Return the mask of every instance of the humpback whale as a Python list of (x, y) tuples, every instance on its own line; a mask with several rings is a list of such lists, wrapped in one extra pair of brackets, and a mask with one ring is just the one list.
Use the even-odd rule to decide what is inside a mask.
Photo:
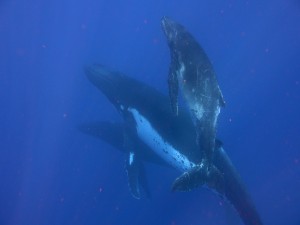
[[(167, 102), (167, 98), (158, 92), (149, 87), (118, 72), (109, 69), (100, 65), (95, 65), (86, 68), (86, 73), (89, 80), (102, 91), (102, 92), (113, 104), (124, 119), (124, 144), (127, 150), (126, 165), (126, 169), (128, 176), (130, 190), (134, 197), (140, 198), (140, 185), (142, 176), (140, 175), (143, 165), (141, 158), (140, 145), (147, 145), (155, 155), (167, 164), (177, 169), (182, 172), (189, 170), (195, 165), (199, 163), (200, 153), (196, 151), (194, 143), (195, 135), (187, 134), (181, 126), (183, 123), (187, 126), (193, 127), (192, 121), (188, 120), (184, 113), (175, 120), (179, 122), (174, 123), (174, 119), (172, 119), (172, 113), (169, 109), (169, 104), (164, 104)], [(181, 138), (174, 139), (174, 136)]]
[[(163, 16), (161, 23), (165, 35), (169, 46), (171, 57), (171, 61), (168, 78), (169, 92), (170, 99), (173, 112), (178, 116), (178, 88), (182, 91), (185, 101), (189, 108), (194, 121), (197, 134), (197, 142), (199, 149), (203, 154), (202, 162), (181, 176), (174, 182), (173, 189), (175, 190), (188, 191), (200, 185), (206, 184), (220, 192), (222, 192), (223, 177), (221, 173), (213, 164), (213, 153), (215, 148), (216, 130), (216, 124), (218, 116), (220, 112), (220, 107), (225, 105), (223, 97), (217, 81), (213, 67), (205, 52), (194, 38), (182, 25), (175, 22), (169, 18)], [(213, 185), (218, 184), (217, 187)]]
[[(81, 131), (99, 138), (112, 145), (126, 154), (126, 169), (130, 191), (135, 198), (141, 198), (141, 188), (147, 192), (147, 184), (146, 175), (143, 170), (143, 163), (148, 162), (171, 167), (181, 172), (189, 171), (196, 165), (202, 162), (203, 155), (198, 151), (198, 147), (195, 141), (197, 135), (190, 114), (181, 108), (178, 109), (178, 116), (174, 118), (171, 107), (169, 105), (169, 98), (148, 85), (115, 71), (101, 65), (95, 65), (85, 68), (88, 79), (105, 95), (121, 114), (124, 120), (124, 124), (106, 122), (88, 123), (80, 126)], [(260, 217), (235, 168), (224, 150), (220, 141), (216, 141), (213, 159), (213, 163), (224, 176), (224, 181), (223, 194), (226, 198), (234, 207), (246, 225), (262, 225)]]

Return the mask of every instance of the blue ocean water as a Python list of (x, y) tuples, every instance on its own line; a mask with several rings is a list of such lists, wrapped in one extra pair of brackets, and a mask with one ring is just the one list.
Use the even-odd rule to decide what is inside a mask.
[(300, 76), (300, 4), (297, 0), (279, 1), (198, 1), (194, 0), (180, 1), (145, 1), (129, 0), (97, 1), (93, 0), (75, 1), (1, 0), (0, 5), (0, 207), (0, 225), (58, 225), (63, 224), (82, 225), (150, 225), (154, 224), (185, 225), (219, 225), (228, 224), (228, 211), (217, 196), (210, 191), (202, 188), (189, 193), (172, 193), (170, 189), (173, 181), (179, 174), (173, 170), (147, 164), (152, 199), (133, 199), (128, 189), (126, 174), (124, 168), (124, 155), (106, 143), (83, 134), (77, 128), (83, 122), (97, 120), (122, 121), (112, 104), (85, 78), (83, 67), (96, 62), (112, 67), (167, 93), (167, 76), (170, 59), (168, 47), (160, 25), (160, 19), (166, 15), (185, 25), (201, 44), (213, 63), (227, 105), (221, 112), (218, 123), (218, 135), (246, 185), (265, 224), (280, 225), (300, 225)]

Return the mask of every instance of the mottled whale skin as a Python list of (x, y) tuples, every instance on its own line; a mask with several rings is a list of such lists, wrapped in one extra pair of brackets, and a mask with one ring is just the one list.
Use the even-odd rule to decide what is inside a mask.
[[(204, 51), (195, 39), (182, 25), (175, 22), (169, 18), (163, 16), (161, 23), (165, 35), (170, 49), (171, 60), (168, 77), (169, 93), (173, 112), (178, 116), (178, 91), (181, 90), (185, 101), (190, 111), (194, 121), (197, 134), (197, 142), (200, 150), (203, 154), (203, 158), (202, 162), (190, 171), (184, 174), (176, 180), (173, 186), (174, 190), (188, 191), (200, 185), (206, 184), (210, 185), (217, 181), (218, 186), (214, 187), (218, 192), (222, 192), (222, 188), (219, 187), (222, 182), (222, 175), (212, 163), (214, 154), (216, 134), (216, 125), (221, 106), (225, 105), (216, 77), (212, 64)], [(193, 180), (193, 183), (187, 181)]]
[[(189, 113), (184, 110), (179, 109), (178, 117), (174, 117), (171, 109), (169, 105), (169, 98), (151, 87), (145, 84), (118, 72), (110, 70), (106, 67), (99, 65), (94, 65), (86, 68), (86, 73), (89, 80), (107, 97), (120, 113), (124, 119), (124, 124), (107, 122), (99, 122), (87, 123), (80, 126), (81, 131), (88, 134), (99, 138), (125, 153), (130, 190), (134, 197), (140, 198), (140, 185), (148, 193), (146, 175), (140, 166), (145, 162), (149, 162), (174, 168), (180, 172), (188, 171), (193, 164), (199, 164), (202, 160), (202, 154), (199, 154), (198, 147), (195, 141), (196, 135), (193, 122)], [(224, 176), (224, 195), (228, 201), (232, 204), (246, 225), (262, 225), (260, 217), (235, 168), (218, 140), (216, 142), (213, 160), (214, 165), (221, 171)], [(131, 160), (138, 159), (139, 166), (134, 166), (130, 169), (130, 153), (134, 154)], [(124, 144), (129, 137), (132, 140), (130, 145)], [(139, 133), (140, 128), (144, 134)], [(150, 140), (154, 140), (151, 144)], [(162, 141), (165, 143), (158, 143)]]

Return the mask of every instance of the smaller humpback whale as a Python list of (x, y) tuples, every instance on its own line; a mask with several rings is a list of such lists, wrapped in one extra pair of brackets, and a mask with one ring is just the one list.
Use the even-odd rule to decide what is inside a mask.
[[(143, 166), (144, 162), (148, 162), (173, 168), (182, 173), (188, 171), (202, 161), (202, 154), (198, 152), (198, 147), (195, 141), (196, 137), (194, 126), (189, 113), (182, 109), (179, 109), (178, 117), (172, 116), (172, 111), (168, 104), (169, 100), (167, 96), (159, 92), (155, 89), (143, 83), (101, 65), (94, 65), (86, 68), (86, 74), (89, 80), (105, 95), (121, 114), (125, 123), (97, 122), (87, 123), (80, 126), (80, 131), (101, 139), (123, 152), (126, 156), (126, 169), (128, 177), (129, 188), (132, 195), (136, 198), (141, 198), (141, 190), (145, 191), (146, 195), (150, 195), (147, 185), (147, 178)], [(243, 221), (245, 225), (262, 225), (260, 217), (239, 175), (222, 146), (220, 141), (216, 141), (214, 154), (213, 163), (222, 173), (224, 177), (224, 184), (223, 191), (226, 198), (234, 207)]]
[(222, 193), (223, 176), (213, 164), (213, 153), (215, 148), (216, 130), (216, 124), (218, 116), (220, 112), (220, 107), (225, 105), (212, 65), (204, 51), (191, 34), (181, 25), (164, 16), (161, 21), (162, 27), (168, 43), (171, 55), (171, 62), (169, 70), (168, 82), (172, 111), (178, 116), (178, 88), (182, 91), (185, 101), (189, 108), (195, 124), (197, 135), (197, 142), (199, 149), (203, 154), (203, 158), (202, 162), (184, 174), (176, 180), (173, 186), (173, 190), (187, 191), (204, 184), (216, 189), (218, 192)]

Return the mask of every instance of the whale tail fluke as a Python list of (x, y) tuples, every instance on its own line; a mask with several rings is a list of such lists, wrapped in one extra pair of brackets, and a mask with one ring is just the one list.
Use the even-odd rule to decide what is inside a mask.
[(172, 191), (184, 191), (182, 192), (190, 191), (200, 186), (205, 185), (214, 190), (219, 194), (224, 197), (224, 176), (214, 165), (210, 165), (209, 169), (204, 163), (201, 163), (190, 170), (186, 172), (185, 172), (175, 180), (172, 186)]

